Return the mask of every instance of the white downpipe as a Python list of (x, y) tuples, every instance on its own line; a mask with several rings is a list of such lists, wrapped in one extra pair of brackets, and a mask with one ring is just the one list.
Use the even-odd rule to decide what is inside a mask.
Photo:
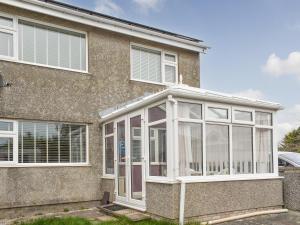
[(179, 223), (180, 225), (184, 225), (184, 220), (185, 204), (185, 198), (186, 188), (186, 184), (184, 180), (183, 179), (179, 179), (180, 183), (181, 183), (180, 196), (180, 202), (179, 219)]

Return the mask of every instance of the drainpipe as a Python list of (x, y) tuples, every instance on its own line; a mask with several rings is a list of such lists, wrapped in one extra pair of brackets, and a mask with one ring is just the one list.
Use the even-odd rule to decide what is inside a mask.
[(181, 185), (179, 186), (181, 186), (180, 191), (180, 200), (179, 217), (179, 225), (184, 225), (184, 220), (185, 204), (185, 198), (186, 188), (186, 184), (184, 180), (179, 178), (180, 179), (178, 179)]

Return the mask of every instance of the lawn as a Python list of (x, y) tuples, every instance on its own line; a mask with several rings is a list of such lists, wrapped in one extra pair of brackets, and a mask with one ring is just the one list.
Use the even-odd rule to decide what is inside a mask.
[(173, 223), (167, 221), (164, 221), (146, 220), (138, 222), (133, 222), (128, 220), (124, 218), (119, 219), (115, 221), (100, 222), (90, 221), (86, 219), (74, 217), (70, 217), (66, 218), (43, 218), (39, 219), (29, 222), (24, 223), (24, 222), (17, 224), (20, 225), (175, 225), (177, 224)]

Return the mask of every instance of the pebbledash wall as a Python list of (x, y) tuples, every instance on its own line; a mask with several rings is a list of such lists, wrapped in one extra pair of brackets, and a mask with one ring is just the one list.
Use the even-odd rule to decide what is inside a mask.
[(88, 124), (89, 134), (89, 165), (85, 166), (33, 167), (0, 167), (0, 211), (9, 208), (66, 203), (87, 202), (101, 199), (102, 192), (113, 185), (111, 180), (102, 180), (102, 137), (99, 120), (98, 111), (140, 96), (147, 92), (155, 92), (164, 88), (166, 86), (149, 84), (130, 80), (130, 43), (134, 42), (178, 53), (178, 68), (179, 74), (183, 74), (184, 83), (192, 86), (199, 87), (199, 54), (194, 52), (166, 46), (99, 29), (94, 28), (32, 12), (0, 4), (0, 11), (11, 14), (29, 18), (87, 32), (88, 40), (88, 47), (89, 73), (70, 72), (65, 70), (48, 68), (0, 60), (0, 70), (6, 80), (13, 84), (10, 88), (0, 88), (0, 118), (5, 119), (65, 122), (83, 123)]

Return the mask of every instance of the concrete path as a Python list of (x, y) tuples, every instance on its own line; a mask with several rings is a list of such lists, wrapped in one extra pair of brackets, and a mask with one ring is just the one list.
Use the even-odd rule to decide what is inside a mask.
[(268, 215), (253, 217), (247, 219), (243, 219), (230, 222), (222, 223), (219, 225), (300, 225), (300, 212), (292, 211), (287, 212), (289, 213), (284, 213), (278, 214)]

